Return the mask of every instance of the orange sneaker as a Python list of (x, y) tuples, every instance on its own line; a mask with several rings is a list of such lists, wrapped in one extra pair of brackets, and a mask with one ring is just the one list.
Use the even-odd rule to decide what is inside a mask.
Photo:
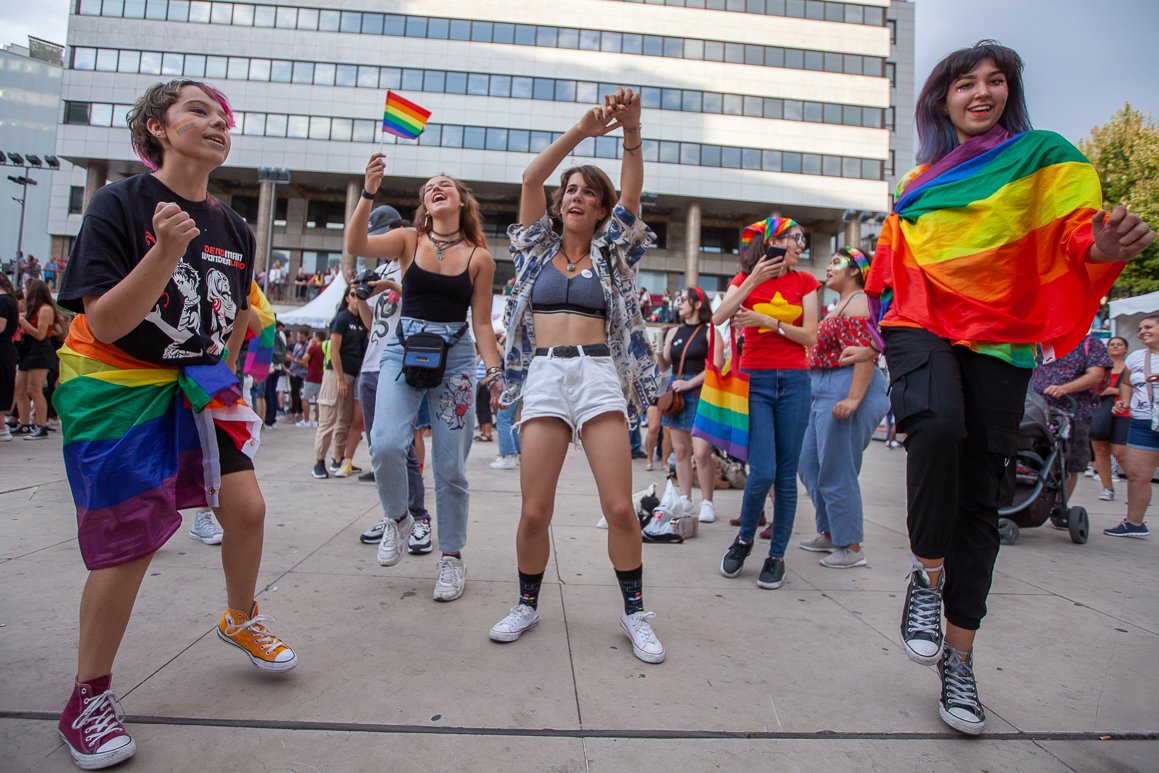
[(251, 616), (230, 607), (223, 615), (217, 629), (217, 635), (219, 639), (245, 652), (254, 666), (261, 670), (271, 672), (284, 672), (293, 669), (297, 664), (296, 654), (277, 637), (266, 629), (265, 623), (273, 622), (273, 618), (259, 614), (259, 608), (255, 601)]

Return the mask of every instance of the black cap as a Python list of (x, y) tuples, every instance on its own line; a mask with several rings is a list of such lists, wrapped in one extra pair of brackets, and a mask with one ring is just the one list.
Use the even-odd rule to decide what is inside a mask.
[(376, 235), (384, 233), (388, 231), (397, 223), (402, 220), (401, 216), (395, 208), (389, 205), (384, 205), (376, 208), (370, 213), (368, 235)]

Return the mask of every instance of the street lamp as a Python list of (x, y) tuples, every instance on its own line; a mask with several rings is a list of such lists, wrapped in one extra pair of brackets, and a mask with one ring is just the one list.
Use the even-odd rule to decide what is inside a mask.
[(276, 214), (276, 185), (290, 183), (290, 170), (282, 167), (263, 167), (257, 168), (258, 181), (264, 187), (269, 186), (267, 190), (269, 205), (264, 261), (265, 270), (264, 274), (263, 289), (268, 295), (269, 289), (269, 276), (271, 264), (273, 225)]
[[(46, 154), (43, 159), (35, 154), (27, 153), (23, 155), (15, 152), (0, 152), (0, 163), (3, 163), (5, 155), (12, 166), (24, 168), (24, 175), (8, 175), (8, 180), (21, 187), (21, 196), (11, 198), (20, 205), (20, 221), (18, 233), (17, 255), (22, 257), (23, 241), (23, 234), (26, 204), (28, 196), (28, 186), (37, 186), (39, 182), (29, 176), (31, 168), (43, 169), (46, 164), (50, 171), (60, 170), (60, 162), (56, 156)], [(19, 288), (21, 281), (21, 269), (19, 257), (17, 257), (14, 273), (15, 284)]]

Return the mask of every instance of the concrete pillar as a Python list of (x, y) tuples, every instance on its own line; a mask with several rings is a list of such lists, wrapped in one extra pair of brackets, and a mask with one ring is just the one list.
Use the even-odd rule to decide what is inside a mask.
[[(363, 183), (363, 178), (352, 178), (347, 182), (345, 215), (344, 222), (349, 223), (355, 208), (359, 202)], [(344, 273), (353, 269), (355, 265), (356, 256), (346, 252), (344, 245), (342, 255), (342, 270)]]
[(270, 181), (261, 181), (259, 185), (259, 203), (257, 219), (254, 229), (256, 241), (256, 250), (254, 272), (255, 278), (265, 270), (272, 245), (272, 230), (275, 211), (275, 184)]
[(99, 161), (90, 161), (86, 170), (86, 179), (82, 207), (82, 213), (86, 211), (89, 204), (96, 192), (102, 188), (107, 183), (108, 173), (108, 163)]
[(685, 254), (685, 278), (684, 287), (690, 287), (699, 284), (699, 261), (701, 242), (701, 208), (699, 202), (691, 202), (688, 207), (686, 215)]
[(861, 233), (861, 223), (859, 217), (855, 216), (845, 223), (845, 241), (843, 246), (851, 246), (860, 249)]

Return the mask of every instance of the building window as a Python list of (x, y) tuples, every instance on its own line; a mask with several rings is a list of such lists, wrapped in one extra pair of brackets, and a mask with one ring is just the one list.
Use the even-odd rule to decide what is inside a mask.
[(344, 202), (312, 199), (307, 202), (307, 211), (306, 228), (321, 228), (333, 230), (339, 230), (344, 227), (345, 211)]
[(82, 214), (84, 194), (84, 186), (70, 186), (69, 190), (68, 207), (68, 214)]

